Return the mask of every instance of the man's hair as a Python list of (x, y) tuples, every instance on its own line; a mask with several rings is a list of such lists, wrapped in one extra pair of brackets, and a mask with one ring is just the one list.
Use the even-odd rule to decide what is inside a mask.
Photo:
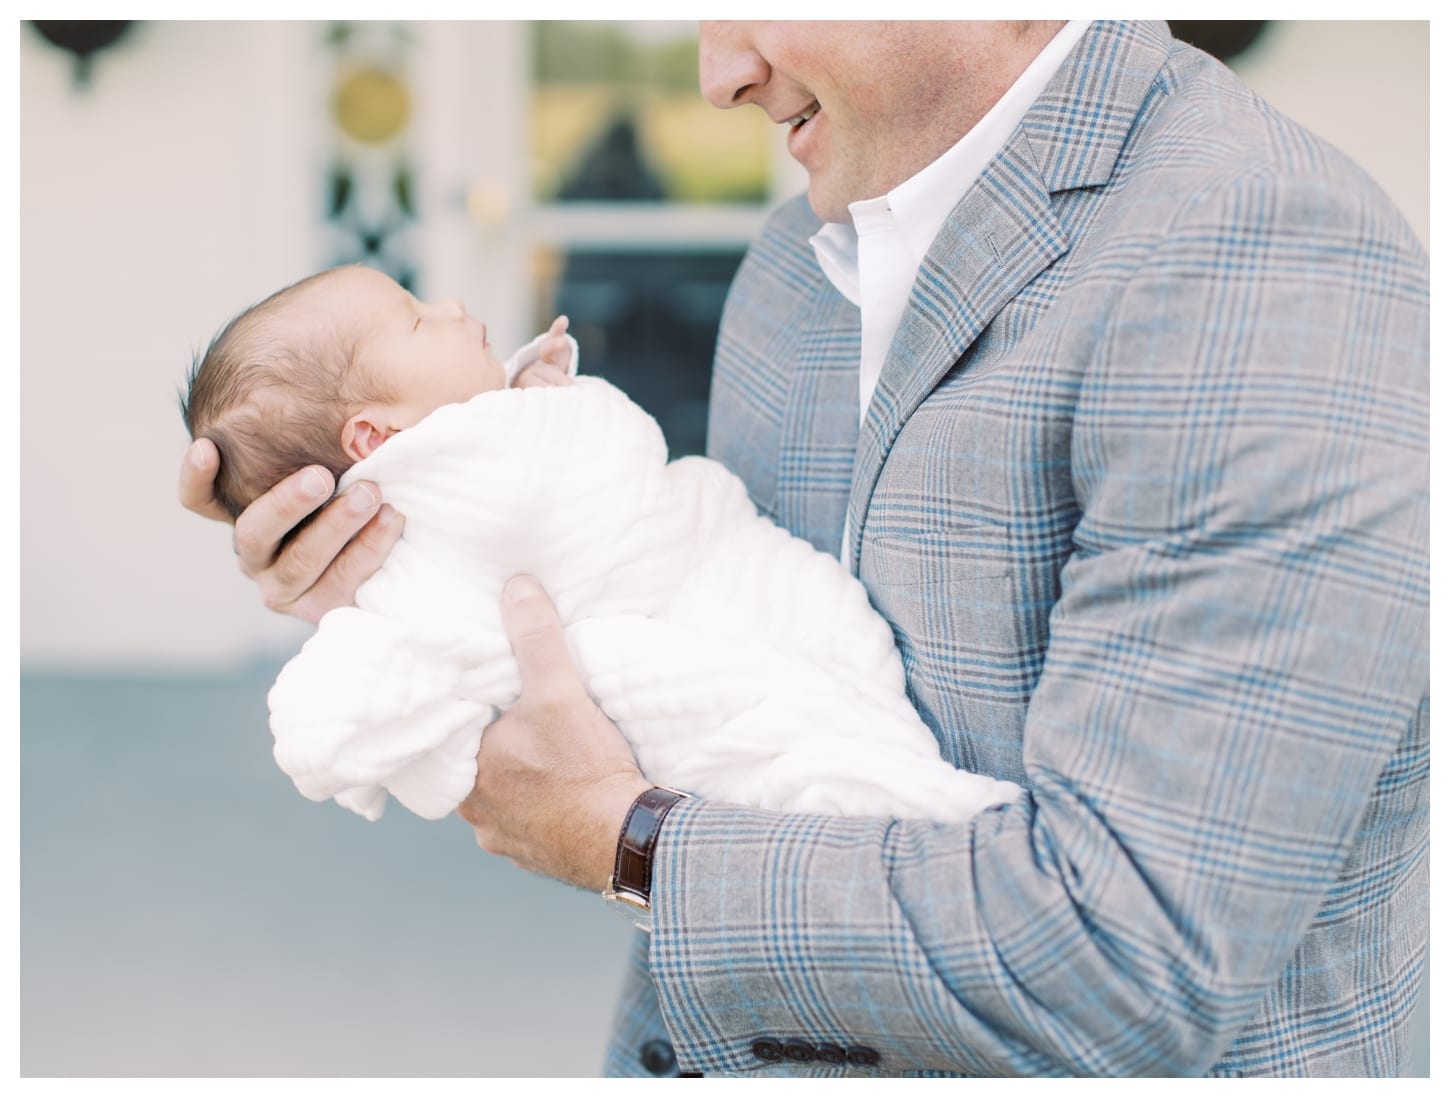
[(214, 488), (215, 497), (235, 519), (257, 497), (291, 474), (310, 465), (325, 465), (336, 479), (353, 463), (341, 447), (340, 430), (353, 409), (375, 395), (367, 391), (368, 382), (355, 367), (356, 336), (308, 316), (307, 291), (330, 272), (323, 272), (290, 285), (238, 314), (219, 331), (202, 356), (195, 355), (178, 403), (191, 438), (208, 437), (217, 447), (221, 460)]

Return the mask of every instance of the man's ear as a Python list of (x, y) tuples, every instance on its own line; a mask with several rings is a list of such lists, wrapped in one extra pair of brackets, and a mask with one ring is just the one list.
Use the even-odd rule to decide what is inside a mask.
[(371, 454), (388, 438), (397, 433), (397, 429), (386, 425), (379, 409), (370, 407), (349, 418), (342, 427), (340, 440), (344, 453), (354, 461), (359, 461)]

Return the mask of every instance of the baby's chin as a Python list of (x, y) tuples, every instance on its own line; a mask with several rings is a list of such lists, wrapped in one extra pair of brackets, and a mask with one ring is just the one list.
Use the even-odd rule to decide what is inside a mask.
[(484, 364), (481, 374), (481, 387), (479, 392), (489, 392), (508, 388), (508, 383), (505, 368), (486, 345), (484, 352)]
[(508, 388), (500, 379), (500, 384), (483, 383), (466, 389), (456, 397), (453, 403), (466, 403), (480, 396), (504, 390)]
[(486, 393), (491, 393), (508, 388), (504, 372), (501, 367), (484, 370), (477, 379), (468, 379), (473, 383), (462, 386), (460, 392), (455, 398), (454, 403), (464, 403)]

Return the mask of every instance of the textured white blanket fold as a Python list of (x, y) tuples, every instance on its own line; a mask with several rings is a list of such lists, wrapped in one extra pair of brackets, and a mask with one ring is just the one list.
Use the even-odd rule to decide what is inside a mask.
[(440, 409), (351, 469), (342, 483), (369, 479), (406, 518), (405, 533), (380, 570), (358, 591), (356, 607), (332, 611), (281, 673), (269, 695), (276, 760), (306, 797), (336, 800), (372, 820), (382, 813), (388, 792), (421, 817), (437, 818), (454, 811), (472, 789), (481, 730), (519, 696), (518, 671), (500, 620), (499, 595), (508, 578), (524, 571), (538, 578), (559, 609), (572, 651), (594, 699), (629, 739), (644, 774), (652, 781), (727, 801), (804, 812), (960, 820), (1017, 795), (1018, 786), (953, 769), (905, 696), (903, 671), (889, 627), (842, 564), (756, 515), (741, 483), (717, 463), (693, 456), (667, 463), (665, 443), (653, 419), (607, 382), (581, 377), (572, 386), (504, 390)]

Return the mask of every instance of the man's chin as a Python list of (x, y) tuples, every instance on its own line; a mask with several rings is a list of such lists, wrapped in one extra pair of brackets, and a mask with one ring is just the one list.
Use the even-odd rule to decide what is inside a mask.
[(814, 213), (824, 221), (850, 224), (852, 221), (847, 202), (839, 199), (812, 183), (808, 188), (807, 195), (808, 201)]

